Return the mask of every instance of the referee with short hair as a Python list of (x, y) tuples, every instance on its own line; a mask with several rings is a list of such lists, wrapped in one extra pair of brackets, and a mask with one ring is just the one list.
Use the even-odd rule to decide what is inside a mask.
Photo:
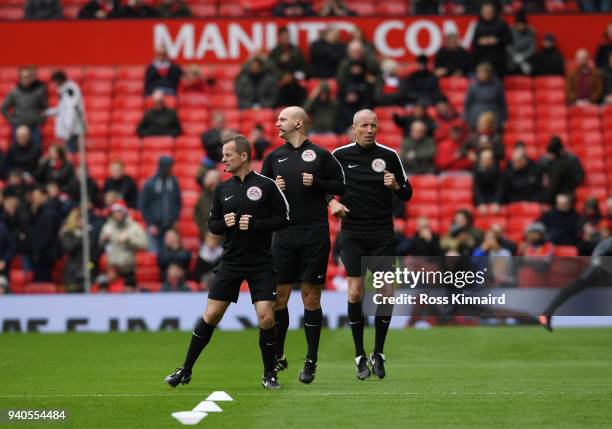
[(218, 235), (225, 235), (224, 250), (209, 289), (207, 308), (195, 327), (183, 367), (166, 377), (164, 381), (172, 387), (190, 382), (193, 365), (210, 340), (216, 326), (221, 320), (230, 302), (237, 302), (241, 283), (247, 280), (260, 328), (259, 344), (264, 365), (263, 388), (276, 389), (281, 387), (274, 372), (274, 354), (277, 338), (274, 322), (274, 307), (276, 299), (276, 277), (271, 250), (272, 232), (286, 227), (289, 223), (289, 204), (275, 182), (253, 171), (250, 166), (251, 145), (243, 135), (234, 135), (223, 140), (222, 161), (233, 177), (220, 184), (215, 190), (208, 227), (211, 233)]
[[(340, 235), (340, 255), (347, 272), (348, 282), (348, 315), (356, 353), (357, 377), (362, 380), (371, 376), (369, 365), (376, 376), (382, 379), (385, 375), (383, 347), (391, 319), (390, 311), (387, 307), (387, 314), (377, 314), (375, 318), (375, 346), (368, 362), (363, 344), (364, 322), (362, 307), (364, 292), (362, 277), (366, 270), (390, 269), (394, 267), (364, 266), (362, 272), (362, 257), (371, 256), (390, 256), (395, 254), (396, 241), (393, 226), (393, 193), (402, 201), (408, 201), (412, 195), (412, 189), (397, 153), (392, 149), (378, 143), (375, 139), (378, 129), (378, 121), (375, 112), (366, 109), (358, 111), (354, 116), (352, 128), (355, 142), (336, 149), (333, 154), (341, 164), (346, 176), (346, 191), (340, 202), (332, 199), (329, 204), (333, 215), (343, 219)], [(380, 258), (379, 265), (390, 258)]]
[(321, 288), (325, 284), (330, 247), (327, 201), (327, 194), (342, 195), (345, 189), (343, 170), (337, 160), (326, 150), (310, 142), (306, 136), (308, 116), (301, 107), (292, 106), (281, 111), (276, 124), (280, 136), (286, 143), (270, 153), (263, 162), (262, 174), (275, 180), (289, 202), (292, 211), (290, 227), (274, 234), (272, 249), (278, 274), (279, 287), (275, 318), (279, 336), (276, 354), (276, 371), (283, 371), (288, 365), (284, 353), (284, 342), (289, 323), (288, 303), (292, 284), (300, 282), (304, 309), (304, 328), (307, 344), (307, 355), (298, 379), (303, 383), (311, 383), (315, 377), (318, 349), (323, 316), (320, 304)]

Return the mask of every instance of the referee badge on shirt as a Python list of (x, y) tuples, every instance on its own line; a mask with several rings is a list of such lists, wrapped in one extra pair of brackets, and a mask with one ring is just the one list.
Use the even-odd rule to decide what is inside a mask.
[(379, 158), (375, 158), (372, 162), (371, 166), (374, 171), (378, 173), (385, 171), (386, 167), (386, 163), (383, 159)]
[(247, 189), (247, 196), (250, 200), (255, 201), (257, 201), (261, 199), (262, 195), (262, 190), (257, 186), (253, 186)]
[(306, 149), (302, 154), (302, 159), (306, 162), (311, 162), (315, 160), (316, 158), (316, 154), (313, 150), (309, 149)]

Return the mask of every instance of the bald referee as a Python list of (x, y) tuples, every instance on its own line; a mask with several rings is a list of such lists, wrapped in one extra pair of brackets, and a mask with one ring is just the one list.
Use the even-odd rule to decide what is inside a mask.
[(284, 353), (284, 343), (289, 321), (287, 306), (292, 284), (300, 283), (304, 310), (304, 328), (307, 345), (306, 358), (298, 380), (306, 384), (311, 383), (315, 376), (322, 323), (321, 290), (325, 282), (330, 248), (327, 202), (327, 195), (342, 195), (345, 189), (343, 170), (337, 160), (326, 150), (310, 142), (306, 136), (308, 120), (306, 112), (300, 107), (292, 106), (281, 111), (276, 124), (280, 137), (286, 142), (267, 156), (262, 165), (262, 174), (274, 180), (285, 195), (291, 208), (291, 219), (289, 227), (274, 234), (272, 249), (279, 282), (275, 316), (278, 335), (275, 370), (284, 371), (288, 366)]
[[(392, 314), (377, 314), (375, 318), (375, 345), (368, 361), (363, 343), (364, 323), (362, 304), (364, 293), (364, 286), (362, 282), (362, 256), (391, 256), (395, 254), (396, 243), (393, 226), (392, 205), (393, 193), (402, 201), (408, 201), (412, 195), (412, 189), (398, 155), (394, 150), (375, 141), (378, 128), (377, 114), (370, 110), (362, 110), (355, 113), (352, 127), (355, 142), (337, 149), (332, 153), (341, 164), (346, 176), (346, 191), (341, 201), (331, 200), (329, 205), (333, 215), (342, 219), (340, 238), (340, 255), (348, 276), (348, 313), (355, 349), (356, 376), (362, 381), (371, 375), (371, 371), (379, 378), (385, 378), (385, 373), (383, 349)], [(380, 269), (381, 267), (364, 266), (363, 269)]]
[(272, 180), (253, 171), (250, 165), (251, 145), (243, 135), (229, 136), (223, 143), (222, 161), (233, 177), (223, 182), (215, 189), (208, 227), (213, 234), (225, 236), (224, 248), (218, 268), (210, 285), (207, 306), (203, 317), (199, 319), (193, 333), (183, 366), (165, 378), (165, 382), (172, 387), (189, 383), (195, 362), (210, 340), (217, 325), (221, 320), (231, 302), (237, 302), (242, 281), (247, 281), (259, 324), (259, 342), (264, 368), (262, 384), (265, 389), (277, 389), (281, 388), (274, 371), (274, 354), (277, 338), (273, 311), (276, 300), (276, 278), (271, 250), (272, 232), (288, 226), (289, 220), (289, 206), (283, 194)]

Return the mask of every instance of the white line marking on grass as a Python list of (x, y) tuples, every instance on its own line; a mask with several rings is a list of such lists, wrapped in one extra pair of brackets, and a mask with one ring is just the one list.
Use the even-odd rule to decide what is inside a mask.
[[(369, 392), (301, 392), (281, 391), (279, 395), (287, 397), (293, 396), (297, 397), (354, 396), (439, 396), (443, 395), (450, 396), (509, 396), (532, 395), (552, 396), (557, 395), (611, 395), (612, 391), (557, 392), (547, 391), (527, 391), (505, 392), (484, 391), (468, 392), (460, 392), (456, 391), (444, 392), (379, 392), (375, 391)], [(150, 394), (48, 394), (26, 395), (0, 395), (0, 398), (79, 398), (111, 398), (118, 397), (125, 398), (188, 396), (204, 396), (200, 393), (174, 393), (170, 394), (164, 393), (152, 393)], [(261, 397), (263, 393), (243, 393), (241, 394), (235, 394), (236, 397)]]

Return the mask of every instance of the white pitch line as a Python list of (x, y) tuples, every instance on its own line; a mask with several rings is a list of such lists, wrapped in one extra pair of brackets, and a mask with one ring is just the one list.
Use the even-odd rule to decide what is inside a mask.
[[(327, 396), (425, 396), (429, 395), (436, 396), (444, 395), (451, 396), (509, 396), (532, 395), (565, 395), (569, 394), (586, 395), (611, 395), (612, 391), (563, 392), (537, 391), (497, 392), (434, 392), (312, 392), (308, 393), (302, 392), (285, 392), (281, 391), (279, 395), (284, 396), (324, 397)], [(161, 397), (184, 396), (203, 396), (203, 393), (187, 393), (165, 394), (162, 393), (158, 394), (61, 394), (39, 395), (0, 395), (0, 398), (30, 398), (34, 399), (39, 398), (85, 398), (90, 397), (95, 398), (106, 397), (110, 398), (117, 397), (127, 398), (132, 397)], [(262, 393), (244, 393), (242, 394), (234, 394), (235, 397), (261, 397)]]

